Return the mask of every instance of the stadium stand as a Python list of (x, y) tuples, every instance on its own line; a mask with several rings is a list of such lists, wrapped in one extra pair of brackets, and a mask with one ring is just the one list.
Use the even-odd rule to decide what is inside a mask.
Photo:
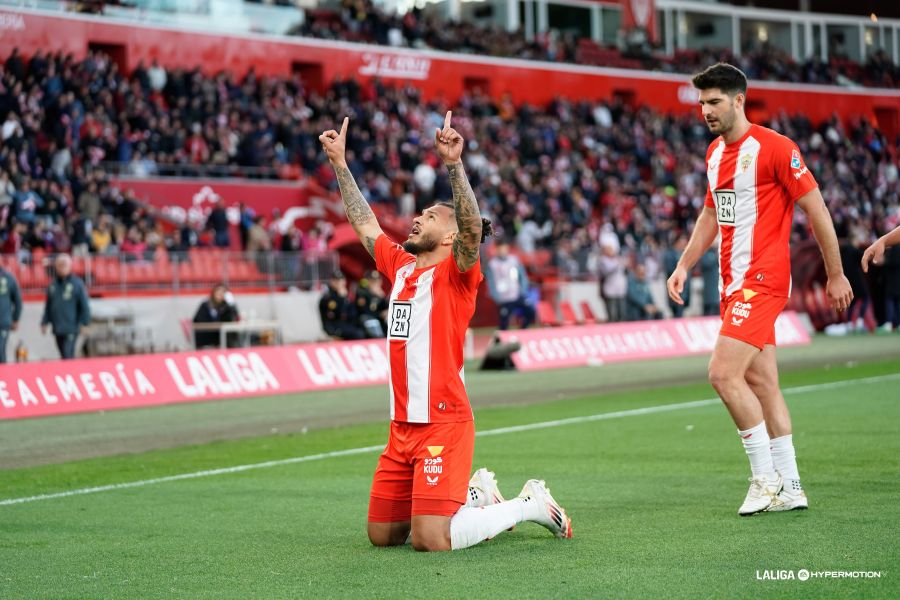
[[(420, 132), (440, 120), (441, 106), (423, 101), (415, 88), (386, 86), (377, 81), (336, 80), (324, 95), (305, 89), (298, 78), (257, 77), (256, 73), (203, 75), (199, 68), (166, 70), (141, 64), (127, 76), (101, 51), (81, 60), (36, 52), (26, 59), (15, 50), (6, 58), (0, 95), (3, 148), (0, 153), (0, 238), (4, 252), (25, 259), (29, 253), (88, 248), (97, 255), (116, 250), (154, 257), (157, 250), (186, 250), (193, 245), (210, 245), (208, 234), (188, 235), (128, 194), (108, 184), (107, 175), (114, 171), (142, 175), (170, 172), (201, 174), (212, 164), (232, 176), (306, 176), (334, 190), (333, 176), (320, 154), (316, 135), (333, 124), (332, 105), (341, 104), (354, 118), (350, 141), (351, 168), (363, 183), (364, 193), (385, 213), (408, 212), (411, 197), (419, 209), (434, 198), (449, 197), (449, 183)], [(475, 90), (460, 99), (455, 115), (471, 145), (466, 155), (473, 185), (501, 235), (513, 237), (532, 272), (558, 272), (573, 278), (596, 272), (598, 241), (604, 226), (615, 233), (627, 256), (647, 261), (651, 277), (658, 276), (659, 247), (690, 227), (705, 192), (703, 156), (710, 136), (694, 116), (661, 114), (619, 101), (590, 103), (558, 99), (545, 106), (515, 105), (507, 98), (491, 98)], [(898, 145), (860, 117), (812, 123), (802, 115), (777, 114), (767, 124), (802, 142), (801, 148), (823, 189), (841, 234), (867, 238), (897, 226), (900, 191), (897, 168)], [(240, 263), (233, 269), (243, 277), (257, 269), (254, 263)], [(798, 219), (794, 238), (808, 238), (804, 222)]]
[(522, 30), (510, 31), (494, 26), (480, 26), (473, 23), (446, 21), (417, 8), (401, 15), (387, 12), (369, 0), (342, 0), (339, 10), (319, 9), (307, 12), (306, 21), (289, 32), (294, 35), (410, 48), (431, 49), (468, 54), (683, 73), (694, 73), (714, 62), (725, 61), (737, 65), (752, 79), (827, 84), (851, 84), (890, 88), (900, 86), (900, 70), (883, 50), (875, 51), (864, 64), (856, 63), (837, 53), (826, 62), (815, 56), (805, 61), (798, 61), (767, 43), (759, 42), (747, 47), (738, 57), (728, 50), (681, 50), (668, 57), (659, 49), (638, 53), (624, 52), (615, 46), (600, 44), (589, 38), (578, 37), (570, 31), (554, 31), (528, 40)]

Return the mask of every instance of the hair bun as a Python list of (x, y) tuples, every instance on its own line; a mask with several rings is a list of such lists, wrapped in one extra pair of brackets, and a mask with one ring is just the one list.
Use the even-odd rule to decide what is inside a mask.
[(482, 228), (481, 243), (484, 243), (487, 237), (494, 235), (492, 224), (490, 220), (486, 218), (482, 218)]

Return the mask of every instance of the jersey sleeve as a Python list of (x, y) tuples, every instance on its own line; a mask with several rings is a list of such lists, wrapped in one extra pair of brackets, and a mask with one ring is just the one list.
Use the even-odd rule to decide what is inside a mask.
[(411, 254), (405, 251), (402, 247), (391, 240), (386, 234), (382, 234), (376, 239), (375, 246), (375, 258), (377, 270), (386, 277), (393, 284), (397, 270), (404, 265), (415, 261), (415, 257)]
[[(706, 192), (704, 206), (708, 208), (715, 208), (715, 204), (713, 198), (712, 191), (709, 185), (709, 180), (708, 175), (706, 179), (707, 183)], [(714, 148), (714, 142), (709, 145), (706, 156), (705, 165), (708, 169), (709, 160)]]
[(482, 273), (481, 266), (480, 255), (474, 265), (464, 272), (461, 272), (452, 254), (446, 261), (450, 279), (454, 287), (459, 290), (472, 293), (476, 292), (480, 284), (484, 277)]
[(791, 201), (794, 202), (807, 193), (817, 188), (818, 184), (806, 164), (796, 144), (784, 137), (775, 144), (770, 158), (773, 162), (775, 178), (786, 191)]
[(710, 208), (715, 208), (715, 205), (710, 187), (707, 180), (707, 186), (704, 204), (705, 207)]

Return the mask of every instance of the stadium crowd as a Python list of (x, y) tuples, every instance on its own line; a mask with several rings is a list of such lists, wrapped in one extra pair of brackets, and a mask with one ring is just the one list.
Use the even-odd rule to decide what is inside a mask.
[[(143, 253), (161, 247), (177, 248), (218, 241), (225, 218), (214, 210), (207, 232), (183, 229), (165, 233), (159, 220), (132, 195), (108, 185), (109, 168), (145, 177), (174, 165), (189, 171), (211, 164), (230, 168), (272, 165), (289, 176), (306, 175), (333, 189), (333, 176), (316, 137), (345, 114), (351, 116), (348, 161), (367, 198), (384, 210), (408, 214), (435, 199), (450, 197), (449, 181), (433, 152), (431, 135), (447, 107), (424, 101), (414, 87), (387, 87), (378, 82), (335, 81), (324, 96), (305, 89), (298, 78), (259, 77), (256, 73), (203, 75), (199, 69), (163, 69), (158, 64), (140, 65), (127, 76), (103, 53), (91, 53), (83, 60), (37, 52), (26, 60), (15, 50), (6, 58), (0, 82), (0, 242), (3, 252), (26, 255), (37, 248), (50, 251)], [(500, 236), (513, 239), (525, 255), (544, 248), (561, 274), (575, 277), (598, 271), (602, 247), (609, 246), (626, 260), (644, 262), (650, 279), (659, 276), (662, 250), (691, 227), (706, 190), (704, 156), (711, 137), (697, 117), (665, 115), (619, 103), (580, 103), (559, 99), (545, 106), (515, 106), (509, 98), (492, 99), (476, 91), (464, 96), (454, 108), (454, 121), (468, 142), (467, 169), (484, 211), (490, 215)], [(858, 237), (862, 243), (898, 224), (900, 200), (897, 166), (898, 140), (890, 140), (863, 119), (812, 124), (803, 115), (775, 115), (769, 125), (801, 142), (801, 149), (823, 190), (841, 235)], [(302, 231), (265, 243), (266, 220), (247, 214), (245, 240), (258, 239), (259, 248), (303, 249)], [(800, 214), (794, 237), (808, 237)]]
[(369, 0), (342, 0), (340, 10), (308, 10), (304, 22), (289, 33), (310, 37), (491, 56), (585, 64), (599, 64), (612, 59), (612, 66), (692, 74), (721, 60), (737, 65), (752, 79), (892, 88), (900, 85), (900, 65), (894, 65), (887, 54), (881, 50), (874, 53), (861, 65), (848, 60), (842, 44), (833, 39), (830, 50), (831, 60), (826, 63), (815, 57), (801, 63), (769, 44), (756, 42), (746, 44), (742, 56), (735, 56), (728, 50), (680, 51), (673, 58), (647, 47), (619, 52), (612, 48), (600, 53), (600, 62), (593, 60), (589, 52), (579, 52), (582, 44), (588, 49), (596, 47), (590, 39), (579, 39), (571, 32), (551, 31), (528, 40), (522, 30), (511, 32), (498, 26), (448, 21), (417, 8), (401, 15), (384, 11)]

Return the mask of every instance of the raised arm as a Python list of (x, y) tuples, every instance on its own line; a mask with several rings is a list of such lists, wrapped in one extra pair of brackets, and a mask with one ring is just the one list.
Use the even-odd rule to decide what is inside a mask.
[(670, 298), (679, 305), (684, 303), (681, 294), (690, 271), (714, 241), (717, 234), (718, 227), (714, 208), (704, 207), (701, 212), (696, 222), (690, 239), (678, 262), (674, 271), (667, 281), (667, 291)]
[(339, 133), (333, 129), (326, 131), (318, 137), (335, 171), (339, 185), (346, 214), (357, 235), (370, 255), (374, 258), (376, 240), (383, 232), (371, 208), (363, 196), (348, 167), (345, 159), (346, 141), (349, 118), (345, 116)]
[(876, 265), (883, 264), (884, 254), (887, 248), (894, 245), (900, 244), (900, 225), (890, 232), (884, 235), (866, 249), (862, 258), (862, 267), (864, 272), (868, 272), (869, 264), (871, 262)]
[(833, 307), (840, 312), (847, 309), (853, 297), (852, 289), (844, 273), (841, 261), (838, 241), (830, 214), (819, 189), (815, 188), (798, 199), (796, 203), (807, 215), (814, 235), (824, 259), (827, 278), (826, 293)]
[(465, 173), (461, 158), (464, 141), (460, 134), (450, 126), (452, 112), (448, 111), (445, 117), (443, 130), (437, 128), (435, 142), (438, 153), (449, 171), (458, 232), (453, 244), (453, 256), (460, 271), (465, 272), (474, 266), (478, 259), (480, 244), (482, 240), (482, 220), (475, 195)]

